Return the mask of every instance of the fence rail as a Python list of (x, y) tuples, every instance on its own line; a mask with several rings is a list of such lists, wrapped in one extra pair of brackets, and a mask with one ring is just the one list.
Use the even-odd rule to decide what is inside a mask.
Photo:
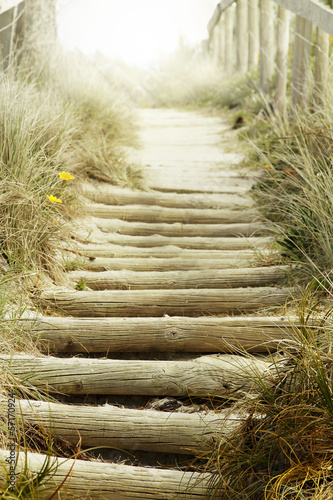
[(0, 14), (1, 14), (17, 6), (24, 1), (22, 0), (1, 0), (0, 3)]
[(313, 27), (316, 31), (315, 41), (314, 103), (320, 104), (322, 94), (327, 87), (329, 52), (329, 35), (333, 37), (333, 10), (315, 0), (236, 0), (222, 0), (217, 6), (208, 26), (210, 48), (215, 64), (223, 68), (227, 74), (234, 72), (243, 73), (259, 65), (260, 83), (261, 90), (267, 93), (271, 90), (273, 78), (276, 74), (275, 100), (277, 108), (283, 113), (286, 109), (288, 64), (290, 40), (290, 20), (292, 13), (295, 17), (291, 90), (291, 101), (293, 105), (299, 105), (305, 99), (305, 82), (311, 67)]

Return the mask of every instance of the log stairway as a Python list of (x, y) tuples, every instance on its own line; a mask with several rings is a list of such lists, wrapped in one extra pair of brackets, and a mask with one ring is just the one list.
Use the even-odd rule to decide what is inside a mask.
[[(79, 253), (83, 268), (69, 273), (73, 289), (42, 292), (41, 301), (45, 314), (33, 321), (45, 353), (38, 358), (26, 356), (2, 357), (1, 364), (10, 365), (16, 377), (23, 379), (29, 374), (29, 384), (52, 395), (55, 402), (21, 400), (18, 405), (26, 423), (45, 427), (75, 445), (81, 438), (83, 447), (101, 447), (105, 462), (76, 460), (53, 459), (58, 467), (53, 480), (59, 485), (70, 470), (71, 480), (62, 487), (77, 498), (106, 499), (204, 499), (210, 474), (200, 475), (187, 468), (190, 458), (210, 450), (244, 419), (244, 415), (231, 413), (227, 407), (214, 413), (209, 406), (209, 397), (232, 398), (234, 393), (253, 390), (252, 374), (274, 377), (274, 366), (268, 354), (291, 332), (290, 323), (279, 309), (295, 291), (288, 286), (288, 267), (274, 265), (276, 253), (272, 228), (262, 220), (248, 191), (262, 173), (250, 174), (239, 169), (243, 155), (230, 152), (229, 144), (237, 139), (227, 121), (190, 112), (147, 110), (141, 112), (143, 149), (136, 153), (136, 160), (146, 166), (148, 191), (133, 191), (104, 184), (90, 184), (83, 187), (87, 202), (85, 218), (77, 231)], [(31, 470), (38, 470), (43, 460), (42, 454), (30, 453), (27, 457)], [(116, 461), (134, 457), (138, 460), (129, 464)], [(124, 450), (132, 455), (118, 454), (114, 449)], [(254, 356), (243, 356), (246, 350)]]

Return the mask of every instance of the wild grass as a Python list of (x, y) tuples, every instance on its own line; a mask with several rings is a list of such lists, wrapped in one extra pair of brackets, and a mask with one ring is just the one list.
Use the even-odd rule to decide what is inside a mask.
[[(321, 500), (328, 497), (332, 490), (333, 471), (332, 464), (333, 427), (333, 353), (331, 337), (333, 324), (330, 315), (310, 313), (305, 306), (302, 311), (300, 327), (294, 327), (292, 338), (280, 345), (281, 349), (272, 367), (273, 378), (265, 378), (249, 373), (254, 382), (257, 395), (245, 396), (236, 404), (234, 410), (247, 414), (249, 418), (226, 440), (221, 440), (220, 445), (210, 456), (206, 470), (215, 474), (207, 498), (212, 499), (216, 498), (248, 500), (313, 499)], [(311, 293), (308, 289), (305, 295), (303, 305), (309, 303)]]

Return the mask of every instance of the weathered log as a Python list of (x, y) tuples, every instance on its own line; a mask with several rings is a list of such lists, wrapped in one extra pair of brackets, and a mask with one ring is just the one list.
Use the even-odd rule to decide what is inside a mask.
[(256, 236), (271, 233), (273, 229), (271, 225), (264, 223), (254, 223), (208, 224), (156, 223), (129, 222), (118, 219), (104, 219), (95, 217), (91, 220), (99, 229), (105, 232), (117, 233), (124, 235), (144, 236), (157, 235), (183, 237), (185, 236), (190, 237), (194, 236), (207, 237), (249, 236), (256, 235)]
[(16, 404), (17, 415), (21, 415), (25, 423), (37, 424), (75, 445), (81, 437), (83, 447), (111, 447), (128, 450), (138, 450), (168, 453), (193, 454), (214, 449), (216, 443), (229, 434), (239, 426), (246, 416), (226, 411), (216, 413), (212, 412), (188, 413), (147, 410), (124, 409), (106, 404), (102, 407), (78, 406), (37, 401), (18, 400)]
[[(121, 235), (114, 233), (106, 233), (91, 231), (89, 238), (90, 240), (100, 244), (109, 243), (122, 246), (131, 246), (145, 248), (149, 248), (169, 246), (176, 246), (180, 248), (210, 250), (235, 250), (250, 249), (266, 247), (273, 244), (275, 240), (273, 237), (251, 237), (247, 238), (235, 237), (192, 237), (181, 236), (177, 237), (169, 237), (160, 235), (144, 236)], [(84, 234), (81, 235), (86, 239)]]
[(29, 380), (29, 384), (41, 390), (46, 390), (52, 393), (72, 394), (136, 395), (159, 396), (219, 396), (231, 394), (238, 390), (247, 391), (254, 390), (255, 385), (252, 377), (258, 375), (265, 377), (272, 377), (271, 370), (275, 367), (270, 362), (255, 358), (247, 358), (230, 354), (210, 356), (202, 356), (187, 360), (158, 361), (154, 360), (117, 360), (70, 358), (38, 357), (19, 355), (8, 356), (4, 355), (0, 357), (0, 368), (5, 369), (10, 369), (12, 374), (19, 380)]
[(167, 259), (159, 258), (118, 258), (86, 258), (83, 265), (84, 269), (97, 272), (122, 270), (143, 271), (161, 271), (176, 270), (183, 271), (209, 269), (230, 269), (235, 267), (242, 268), (249, 267), (254, 264), (257, 259), (253, 253), (252, 257), (242, 258), (204, 259), (197, 259), (171, 258)]
[(267, 287), (259, 287), (257, 288), (239, 288), (224, 290), (217, 289), (205, 290), (135, 290), (109, 291), (45, 292), (41, 294), (40, 302), (41, 306), (54, 308), (59, 311), (77, 317), (81, 316), (90, 317), (135, 316), (139, 317), (171, 315), (191, 315), (216, 314), (257, 310), (264, 307), (283, 305), (295, 290), (289, 288)]
[[(45, 482), (38, 486), (38, 500), (48, 500), (53, 492), (59, 487), (59, 493), (64, 494), (69, 499), (73, 498), (85, 500), (133, 500), (137, 499), (148, 500), (187, 500), (191, 499), (204, 500), (213, 476), (209, 474), (203, 474), (173, 470), (138, 467), (116, 464), (59, 458), (25, 451), (21, 451), (17, 457), (16, 470), (18, 474), (17, 481), (24, 477), (25, 481), (29, 471), (34, 474), (40, 472), (47, 462), (52, 471)], [(8, 486), (7, 477), (9, 466), (6, 461), (10, 455), (10, 450), (0, 450), (0, 460), (3, 465), (0, 469), (0, 485), (2, 489)]]
[(273, 317), (241, 317), (223, 317), (219, 318), (209, 317), (191, 318), (183, 317), (143, 318), (78, 318), (40, 317), (29, 321), (24, 320), (25, 326), (30, 328), (38, 334), (42, 349), (46, 352), (60, 353), (101, 352), (105, 353), (128, 352), (209, 352), (209, 353), (238, 351), (244, 349), (250, 352), (265, 352), (276, 349), (281, 340), (290, 338), (293, 330), (293, 325), (298, 326), (297, 318)]
[(82, 189), (85, 196), (96, 203), (111, 205), (128, 205), (132, 204), (139, 205), (155, 205), (163, 207), (176, 208), (214, 209), (242, 207), (251, 207), (255, 204), (253, 200), (249, 195), (241, 194), (180, 194), (164, 193), (156, 191), (134, 191), (124, 188), (117, 188), (108, 184), (101, 184), (95, 185), (89, 184), (85, 184)]
[(156, 206), (135, 205), (119, 206), (109, 206), (101, 204), (87, 204), (85, 208), (85, 214), (108, 219), (120, 219), (133, 222), (178, 223), (180, 222), (189, 224), (198, 223), (206, 224), (241, 223), (257, 222), (260, 217), (260, 213), (255, 208), (249, 208), (245, 210), (211, 209), (188, 209), (168, 208)]
[[(206, 250), (181, 248), (174, 245), (167, 245), (162, 247), (144, 248), (107, 244), (103, 245), (99, 244), (90, 244), (76, 243), (77, 252), (73, 252), (90, 258), (94, 258), (98, 257), (103, 258), (151, 258), (167, 259), (171, 258), (192, 259), (220, 259), (220, 261), (234, 259), (246, 259), (257, 260), (260, 255), (267, 257), (271, 256), (276, 258), (277, 252), (265, 249), (274, 241), (261, 238), (251, 238), (246, 240), (249, 246), (239, 250)], [(71, 253), (73, 249), (68, 249)]]
[(90, 289), (97, 290), (120, 290), (124, 289), (135, 290), (162, 289), (210, 289), (231, 288), (252, 287), (270, 285), (286, 280), (287, 274), (291, 270), (290, 266), (272, 266), (268, 267), (218, 270), (186, 271), (168, 271), (164, 272), (158, 271), (153, 272), (117, 271), (94, 272), (84, 271), (76, 271), (68, 273), (72, 281), (83, 280)]

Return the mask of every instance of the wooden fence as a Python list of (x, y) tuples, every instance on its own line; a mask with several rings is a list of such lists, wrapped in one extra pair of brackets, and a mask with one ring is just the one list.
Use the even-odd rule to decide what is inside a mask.
[(13, 52), (15, 36), (19, 20), (22, 16), (24, 3), (23, 0), (0, 0), (0, 70), (6, 71), (10, 65)]
[(329, 62), (329, 37), (333, 37), (333, 10), (316, 0), (236, 0), (222, 0), (217, 6), (208, 26), (210, 50), (215, 64), (221, 67), (228, 76), (235, 72), (244, 73), (259, 66), (259, 80), (261, 90), (266, 93), (270, 92), (275, 76), (275, 99), (277, 109), (284, 114), (286, 110), (290, 44), (293, 43), (293, 53), (291, 69), (291, 102), (293, 106), (299, 105), (305, 98), (305, 85), (313, 64), (312, 57), (315, 57), (314, 72), (314, 102), (319, 105), (327, 85)]

